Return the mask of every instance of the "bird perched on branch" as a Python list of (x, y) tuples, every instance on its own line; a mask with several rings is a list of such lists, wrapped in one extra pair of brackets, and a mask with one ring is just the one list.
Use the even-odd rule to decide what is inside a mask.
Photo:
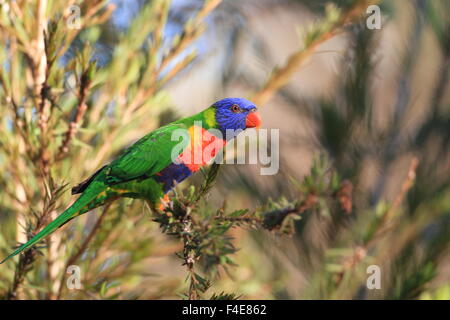
[(176, 184), (187, 178), (211, 161), (224, 146), (240, 132), (248, 128), (259, 127), (261, 120), (253, 103), (245, 99), (239, 98), (226, 98), (215, 103), (210, 107), (199, 113), (190, 117), (179, 120), (157, 129), (148, 134), (124, 151), (122, 155), (110, 163), (101, 168), (86, 180), (72, 188), (72, 194), (80, 194), (77, 200), (67, 209), (41, 231), (26, 243), (22, 245), (0, 263), (4, 262), (32, 246), (59, 228), (72, 219), (93, 209), (122, 197), (147, 200), (155, 208), (160, 207), (168, 193)]

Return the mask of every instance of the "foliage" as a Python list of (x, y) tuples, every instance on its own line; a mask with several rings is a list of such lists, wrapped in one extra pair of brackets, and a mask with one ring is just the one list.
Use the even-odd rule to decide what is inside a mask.
[[(0, 266), (0, 296), (9, 299), (236, 299), (242, 298), (329, 299), (448, 299), (449, 231), (449, 116), (447, 98), (450, 49), (449, 24), (445, 1), (412, 1), (411, 29), (400, 62), (394, 101), (382, 126), (378, 122), (373, 86), (379, 76), (377, 51), (381, 41), (379, 32), (369, 31), (360, 20), (368, 4), (376, 1), (333, 1), (331, 6), (318, 1), (313, 9), (322, 14), (305, 32), (299, 50), (288, 55), (286, 62), (273, 69), (265, 83), (253, 87), (253, 98), (262, 106), (273, 97), (288, 102), (290, 116), (302, 116), (312, 127), (308, 140), (317, 155), (303, 178), (293, 178), (286, 168), (267, 189), (241, 168), (224, 168), (214, 164), (196, 179), (175, 189), (163, 211), (152, 212), (142, 201), (122, 200), (75, 219), (42, 243), (12, 261)], [(188, 17), (183, 17), (181, 31), (171, 39), (164, 34), (172, 14), (170, 0), (139, 1), (139, 9), (126, 29), (115, 28), (112, 21), (115, 6), (107, 1), (54, 1), (0, 1), (0, 244), (1, 257), (6, 256), (17, 243), (23, 243), (50, 221), (70, 203), (67, 187), (82, 180), (147, 132), (178, 117), (173, 110), (168, 87), (174, 80), (191, 81), (188, 71), (197, 66), (200, 59), (196, 52), (187, 49), (212, 26), (204, 21), (211, 12), (230, 8), (230, 1), (209, 0), (198, 2)], [(338, 87), (326, 96), (302, 101), (290, 92), (288, 85), (298, 68), (304, 65), (320, 44), (343, 32), (348, 43), (341, 60)], [(425, 106), (427, 113), (418, 115), (413, 108), (415, 66), (421, 64), (420, 45), (430, 34), (435, 38), (440, 57), (435, 73), (436, 83)], [(383, 289), (373, 291), (366, 288), (367, 267), (374, 264), (382, 269)], [(73, 265), (80, 266), (82, 289), (69, 291), (67, 268)], [(80, 29), (68, 26), (72, 12), (67, 10), (71, 3), (81, 7)], [(382, 5), (390, 8), (390, 18), (396, 19), (393, 1), (383, 1)], [(412, 127), (412, 118), (421, 118)]]

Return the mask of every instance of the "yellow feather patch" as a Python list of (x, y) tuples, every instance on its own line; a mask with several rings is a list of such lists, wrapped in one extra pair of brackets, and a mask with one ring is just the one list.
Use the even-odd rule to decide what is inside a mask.
[(205, 121), (208, 126), (208, 127), (212, 128), (216, 126), (217, 122), (216, 121), (215, 113), (216, 113), (214, 108), (209, 108), (204, 111), (204, 115)]

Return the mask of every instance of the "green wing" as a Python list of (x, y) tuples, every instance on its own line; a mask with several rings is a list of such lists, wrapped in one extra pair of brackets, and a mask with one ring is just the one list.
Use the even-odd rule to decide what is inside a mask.
[[(127, 149), (123, 155), (98, 171), (90, 178), (73, 189), (73, 193), (82, 193), (80, 197), (67, 209), (35, 236), (17, 249), (5, 259), (0, 262), (1, 264), (28, 248), (32, 246), (56, 230), (77, 215), (106, 188), (108, 184), (126, 182), (140, 177), (153, 175), (165, 168), (172, 162), (172, 149), (176, 148), (178, 155), (185, 149), (189, 142), (189, 135), (185, 125), (180, 123), (168, 125), (156, 130), (145, 136), (133, 145)], [(181, 131), (176, 135), (172, 139), (172, 134), (178, 129)]]
[[(177, 157), (187, 146), (189, 142), (189, 135), (186, 126), (180, 123), (177, 124), (171, 124), (160, 128), (148, 134), (131, 146), (118, 158), (108, 165), (106, 173), (108, 183), (115, 184), (129, 181), (143, 177), (148, 177), (153, 175), (160, 171), (172, 163), (172, 151), (176, 148)], [(173, 135), (175, 130), (179, 130), (176, 135)]]

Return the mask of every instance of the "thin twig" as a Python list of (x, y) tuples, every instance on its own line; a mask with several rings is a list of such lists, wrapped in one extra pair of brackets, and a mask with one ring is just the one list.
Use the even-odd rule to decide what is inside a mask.
[(363, 245), (359, 246), (354, 250), (354, 254), (348, 257), (342, 262), (343, 270), (337, 274), (336, 284), (339, 285), (342, 281), (346, 272), (352, 269), (364, 259), (369, 251), (375, 244), (377, 239), (388, 230), (392, 228), (392, 225), (389, 225), (392, 220), (392, 217), (395, 211), (399, 208), (410, 189), (414, 184), (417, 169), (419, 162), (417, 157), (413, 157), (411, 161), (405, 181), (402, 184), (399, 192), (393, 201), (392, 204), (384, 214), (377, 230), (369, 240)]
[(87, 101), (88, 92), (90, 88), (90, 81), (88, 73), (89, 67), (88, 70), (83, 73), (80, 80), (80, 86), (78, 96), (78, 103), (76, 109), (76, 113), (74, 118), (71, 122), (60, 147), (57, 155), (56, 160), (62, 159), (69, 151), (70, 145), (72, 140), (75, 136), (77, 132), (81, 122), (87, 109), (86, 99)]
[[(36, 256), (36, 249), (30, 248), (21, 255), (19, 257), (19, 261), (15, 271), (14, 279), (10, 289), (6, 295), (6, 299), (18, 299), (18, 291), (24, 280), (26, 275), (31, 269), (31, 267), (35, 260)], [(36, 231), (28, 235), (27, 240), (28, 241), (43, 227), (47, 224), (50, 214), (55, 208), (57, 199), (61, 194), (65, 187), (65, 185), (58, 186), (54, 186), (52, 181), (50, 179), (50, 185), (45, 189), (49, 191), (48, 192), (44, 203), (44, 207), (41, 215), (38, 216), (36, 223), (32, 229), (32, 230)]]
[[(99, 229), (102, 222), (108, 210), (112, 203), (107, 203), (104, 207), (100, 216), (97, 220), (95, 224), (92, 229), (79, 248), (68, 260), (63, 271), (66, 270), (69, 266), (74, 264), (81, 256), (84, 253), (92, 239)], [(58, 300), (60, 300), (64, 286), (64, 282), (66, 275), (64, 271), (61, 276), (58, 292), (56, 298)]]
[(256, 104), (261, 106), (271, 99), (276, 93), (280, 89), (287, 84), (299, 67), (303, 65), (309, 57), (313, 54), (317, 47), (334, 36), (341, 31), (346, 24), (362, 16), (370, 3), (376, 3), (379, 1), (361, 0), (356, 2), (328, 31), (324, 32), (317, 37), (306, 46), (293, 54), (289, 57), (286, 64), (278, 69), (273, 73), (265, 84), (251, 99)]

